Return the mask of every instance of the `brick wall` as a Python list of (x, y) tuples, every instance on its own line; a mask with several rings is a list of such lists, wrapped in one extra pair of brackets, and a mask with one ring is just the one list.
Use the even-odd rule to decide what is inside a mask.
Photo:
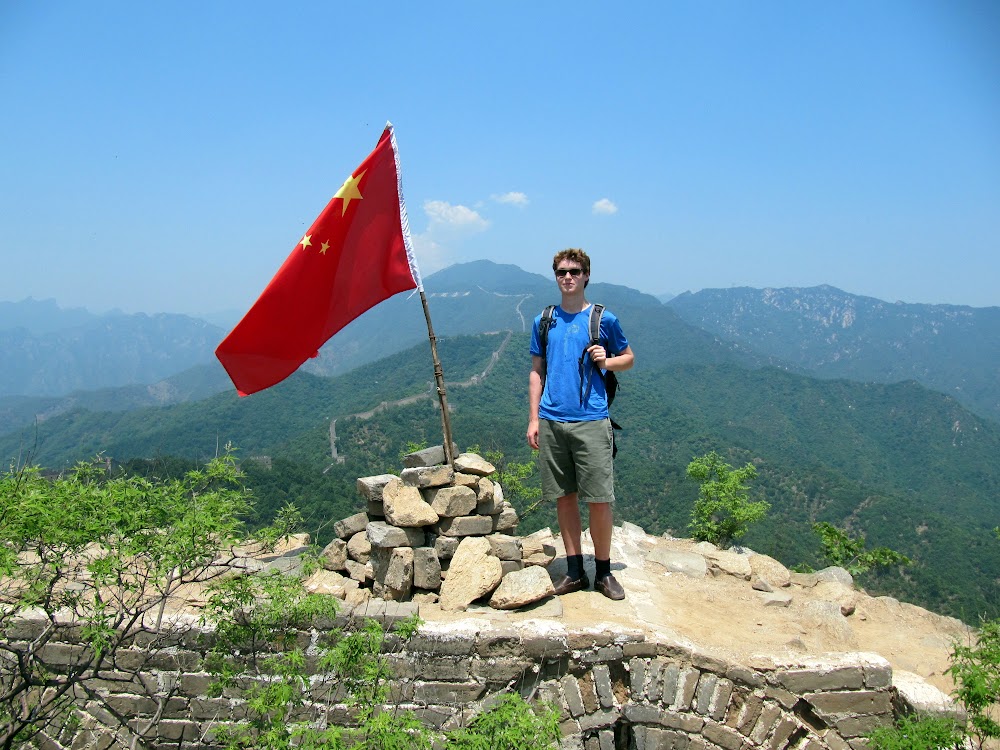
[[(575, 750), (740, 750), (744, 748), (861, 750), (865, 733), (894, 719), (897, 702), (889, 663), (871, 654), (840, 655), (835, 661), (809, 660), (736, 664), (678, 643), (645, 641), (641, 635), (567, 631), (545, 620), (501, 627), (473, 614), (458, 629), (429, 623), (404, 644), (389, 636), (393, 704), (409, 708), (428, 726), (446, 729), (464, 724), (504, 691), (518, 691), (527, 698), (552, 702), (560, 712), (564, 748)], [(102, 728), (114, 724), (115, 715), (129, 718), (132, 729), (147, 733), (137, 747), (210, 750), (215, 727), (244, 717), (244, 706), (238, 694), (208, 697), (209, 675), (203, 668), (209, 633), (193, 627), (139, 640), (126, 649), (80, 692), (78, 704), (85, 713), (84, 723), (72, 734), (44, 740), (43, 748), (127, 747), (132, 738), (121, 732), (115, 737)], [(372, 600), (328, 625), (348, 629), (365, 617), (374, 617), (388, 627), (415, 611), (415, 604)], [(81, 646), (71, 643), (48, 645), (70, 669)], [(352, 715), (344, 705), (332, 706), (331, 721), (349, 724)], [(322, 642), (323, 627), (300, 636), (303, 644)], [(30, 623), (19, 636), (31, 637)]]

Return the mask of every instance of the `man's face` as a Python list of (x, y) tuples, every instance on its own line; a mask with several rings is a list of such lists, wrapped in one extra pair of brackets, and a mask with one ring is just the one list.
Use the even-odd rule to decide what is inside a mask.
[(565, 292), (572, 292), (583, 288), (590, 275), (582, 273), (582, 268), (579, 262), (567, 259), (560, 261), (556, 269), (555, 273), (557, 281), (561, 290)]

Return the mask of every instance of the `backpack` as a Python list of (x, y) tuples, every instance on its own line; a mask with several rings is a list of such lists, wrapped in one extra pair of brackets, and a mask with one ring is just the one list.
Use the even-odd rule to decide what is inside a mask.
[[(544, 308), (539, 326), (539, 336), (543, 362), (543, 369), (547, 374), (547, 344), (548, 332), (554, 323), (554, 315), (555, 305), (549, 305)], [(588, 347), (601, 343), (600, 332), (600, 326), (605, 307), (599, 304), (592, 304), (589, 316), (589, 328), (590, 342)], [(611, 371), (602, 372), (595, 368), (598, 375), (605, 383), (608, 404), (609, 409), (614, 400), (618, 389), (618, 382), (616, 374)], [(613, 431), (612, 436), (613, 448), (612, 452), (613, 458), (617, 456), (617, 444)], [(582, 352), (580, 361), (581, 371), (581, 390), (584, 386), (582, 382), (583, 362), (587, 352)], [(610, 419), (613, 430), (622, 430), (621, 426), (613, 418)], [(581, 400), (583, 395), (581, 391)]]

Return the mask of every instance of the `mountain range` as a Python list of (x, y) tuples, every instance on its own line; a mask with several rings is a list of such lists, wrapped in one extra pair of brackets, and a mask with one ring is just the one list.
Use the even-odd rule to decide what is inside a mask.
[[(696, 489), (683, 473), (690, 458), (717, 449), (734, 465), (753, 461), (761, 474), (753, 493), (773, 505), (769, 517), (748, 535), (748, 544), (787, 563), (821, 563), (810, 524), (823, 519), (913, 557), (915, 565), (873, 576), (868, 585), (970, 621), (980, 614), (1000, 611), (995, 591), (1000, 547), (991, 530), (1000, 524), (1000, 424), (988, 409), (999, 389), (996, 362), (978, 355), (997, 340), (997, 310), (888, 305), (826, 287), (796, 290), (717, 290), (681, 295), (666, 304), (632, 289), (594, 282), (587, 297), (606, 304), (621, 317), (637, 355), (637, 367), (624, 375), (615, 417), (625, 425), (616, 469), (620, 491), (619, 516), (654, 532), (684, 534)], [(231, 440), (245, 456), (268, 456), (267, 471), (252, 462), (245, 464), (265, 515), (291, 499), (320, 530), (327, 519), (355, 512), (355, 477), (386, 471), (410, 444), (440, 441), (440, 416), (434, 410), (426, 326), (418, 299), (399, 294), (355, 321), (329, 343), (317, 362), (270, 390), (239, 400), (217, 365), (203, 364), (158, 382), (152, 390), (173, 393), (173, 404), (148, 406), (149, 387), (135, 385), (54, 397), (47, 420), (26, 418), (30, 404), (22, 395), (19, 423), (0, 433), (0, 453), (59, 468), (101, 452), (120, 461), (202, 460)], [(448, 386), (455, 434), (461, 447), (499, 448), (512, 461), (531, 461), (523, 439), (529, 321), (556, 295), (553, 281), (509, 266), (480, 262), (452, 267), (425, 280)], [(552, 524), (551, 509), (544, 506), (524, 524)], [(331, 426), (335, 426), (341, 464), (331, 457)], [(965, 399), (971, 389), (988, 395), (974, 404)]]

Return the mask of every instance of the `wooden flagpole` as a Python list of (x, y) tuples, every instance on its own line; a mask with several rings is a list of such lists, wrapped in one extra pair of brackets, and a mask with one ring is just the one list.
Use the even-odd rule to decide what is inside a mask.
[(421, 284), (419, 291), (427, 326), (434, 368), (435, 383), (440, 403), (444, 441), (443, 445), (447, 463), (454, 469), (454, 456), (452, 434), (442, 367), (438, 355), (436, 344), (436, 338), (433, 329), (426, 297)]

